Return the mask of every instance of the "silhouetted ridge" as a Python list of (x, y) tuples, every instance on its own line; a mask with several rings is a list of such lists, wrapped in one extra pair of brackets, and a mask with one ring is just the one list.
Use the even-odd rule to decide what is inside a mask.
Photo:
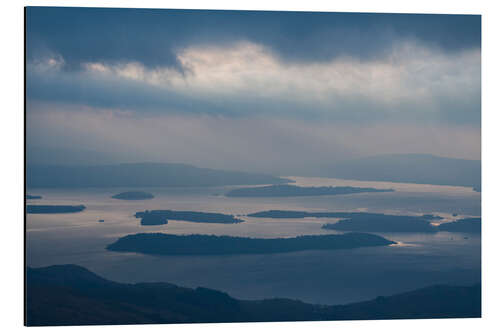
[(168, 283), (148, 283), (126, 284), (113, 282), (102, 278), (82, 267), (74, 265), (61, 265), (41, 268), (28, 268), (26, 282), (26, 324), (30, 326), (128, 324), (165, 323), (237, 322), (270, 321), (327, 320), (430, 318), (469, 318), (481, 316), (481, 284), (470, 286), (455, 286), (439, 285), (386, 297), (381, 297), (368, 301), (335, 306), (315, 305), (288, 299), (270, 299), (254, 301), (245, 301), (236, 299), (223, 292), (205, 288), (192, 289), (179, 287)]

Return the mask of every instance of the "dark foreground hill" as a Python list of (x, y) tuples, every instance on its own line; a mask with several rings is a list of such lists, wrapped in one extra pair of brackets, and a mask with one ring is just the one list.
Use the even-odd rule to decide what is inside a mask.
[(179, 287), (168, 283), (149, 283), (127, 284), (117, 283), (104, 279), (80, 266), (72, 265), (61, 265), (27, 270), (26, 326), (130, 324), (167, 323), (238, 322), (267, 321), (338, 320), (352, 320), (422, 318), (468, 318), (481, 316), (481, 288), (479, 284), (471, 286), (456, 286), (438, 285), (388, 297), (381, 297), (368, 301), (334, 306), (314, 305), (288, 299), (270, 299), (254, 301), (237, 300), (225, 293), (205, 288), (192, 289)]
[(166, 163), (137, 163), (135, 164), (128, 164), (81, 166), (28, 165), (26, 175), (27, 188), (34, 188), (40, 187), (53, 188), (109, 187), (181, 187), (204, 186), (241, 185), (280, 184), (289, 182), (289, 180), (268, 175), (200, 168), (184, 164)]

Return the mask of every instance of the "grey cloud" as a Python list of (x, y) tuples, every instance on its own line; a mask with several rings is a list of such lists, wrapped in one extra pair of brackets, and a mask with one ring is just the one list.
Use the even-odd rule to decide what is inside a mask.
[(285, 61), (300, 62), (327, 61), (339, 56), (352, 56), (360, 59), (369, 60), (385, 56), (394, 45), (404, 40), (414, 40), (431, 48), (436, 48), (445, 52), (458, 52), (468, 48), (481, 48), (481, 17), (476, 15), (438, 15), (292, 12), (221, 11), (89, 8), (27, 7), (27, 58), (32, 61), (49, 53), (60, 54), (66, 61), (66, 68), (75, 69), (85, 62), (98, 62), (109, 63), (127, 61), (138, 61), (150, 67), (167, 66), (180, 68), (176, 54), (178, 50), (188, 46), (200, 44), (215, 44), (222, 45), (242, 39), (265, 45)]

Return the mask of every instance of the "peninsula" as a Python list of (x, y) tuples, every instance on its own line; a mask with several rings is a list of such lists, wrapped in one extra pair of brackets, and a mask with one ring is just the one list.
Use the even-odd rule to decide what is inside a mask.
[(393, 192), (393, 189), (384, 189), (366, 188), (345, 186), (341, 186), (334, 187), (330, 186), (314, 187), (303, 187), (292, 185), (288, 185), (276, 185), (253, 187), (238, 188), (230, 191), (225, 195), (228, 197), (283, 197), (306, 196), (342, 195), (360, 193), (383, 192)]
[(464, 218), (466, 219), (461, 219), (453, 222), (440, 224), (437, 228), (441, 231), (457, 232), (470, 233), (481, 233), (481, 218)]

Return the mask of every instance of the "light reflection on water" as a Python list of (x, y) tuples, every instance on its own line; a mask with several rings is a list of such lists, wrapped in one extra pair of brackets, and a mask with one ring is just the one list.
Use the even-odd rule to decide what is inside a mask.
[(209, 234), (269, 238), (332, 233), (336, 231), (320, 229), (324, 223), (333, 223), (339, 219), (275, 219), (242, 217), (246, 222), (230, 225), (173, 221), (161, 226), (140, 226), (140, 220), (133, 216), (137, 211), (156, 209), (188, 210), (227, 213), (239, 215), (270, 209), (320, 211), (362, 211), (412, 215), (423, 214), (435, 214), (445, 217), (444, 222), (463, 217), (480, 215), (480, 194), (463, 187), (349, 181), (333, 179), (293, 177), (299, 185), (308, 186), (331, 185), (394, 188), (397, 192), (360, 194), (337, 196), (281, 198), (228, 198), (222, 195), (232, 187), (196, 188), (156, 188), (144, 189), (156, 195), (154, 199), (142, 201), (123, 201), (110, 197), (129, 188), (68, 190), (52, 189), (36, 189), (28, 192), (43, 196), (43, 200), (28, 200), (34, 204), (84, 204), (87, 208), (82, 212), (73, 214), (27, 215), (27, 261), (30, 266), (71, 263), (82, 265), (108, 278), (125, 282), (152, 281), (165, 281), (191, 287), (203, 286), (226, 291), (236, 297), (244, 298), (289, 297), (311, 302), (330, 304), (351, 302), (413, 289), (435, 283), (474, 283), (480, 280), (480, 237), (442, 232), (434, 234), (404, 233), (379, 234), (398, 243), (389, 247), (331, 251), (305, 251), (294, 253), (263, 255), (199, 256), (153, 256), (130, 253), (114, 253), (105, 250), (105, 246), (123, 235), (141, 232), (162, 232), (176, 234)]

